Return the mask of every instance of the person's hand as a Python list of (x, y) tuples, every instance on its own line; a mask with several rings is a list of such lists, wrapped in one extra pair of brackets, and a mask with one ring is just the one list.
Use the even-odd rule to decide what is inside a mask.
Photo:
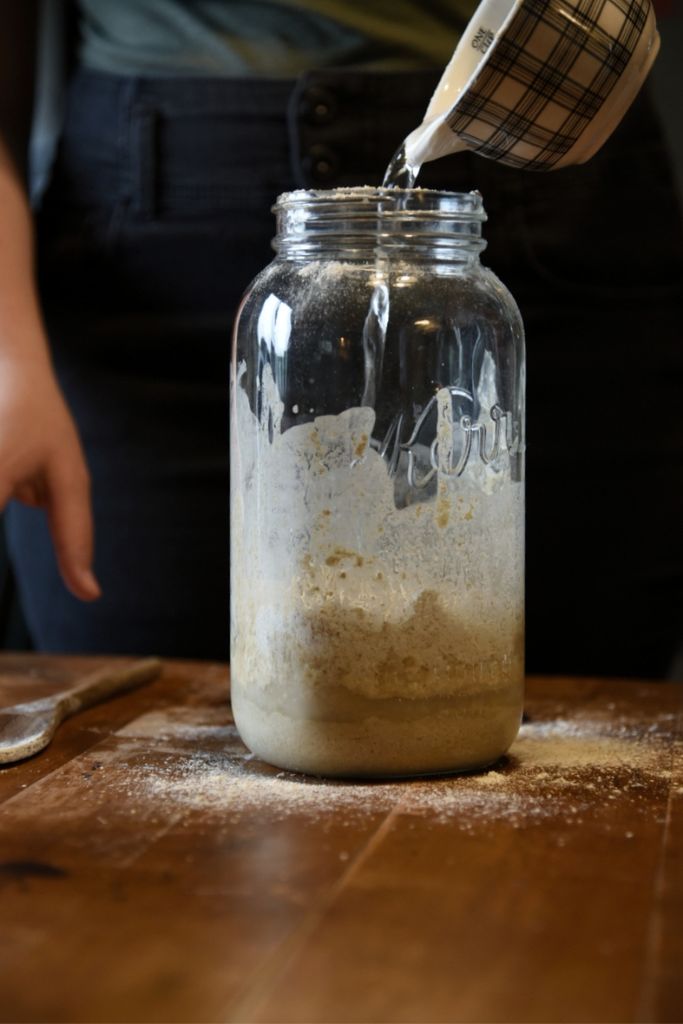
[(2, 359), (0, 367), (0, 509), (13, 497), (29, 506), (42, 506), (46, 509), (50, 531), (61, 575), (68, 589), (78, 598), (89, 602), (100, 596), (100, 588), (92, 572), (93, 532), (89, 477), (84, 457), (75, 426), (48, 362), (40, 360), (27, 361), (15, 359)]

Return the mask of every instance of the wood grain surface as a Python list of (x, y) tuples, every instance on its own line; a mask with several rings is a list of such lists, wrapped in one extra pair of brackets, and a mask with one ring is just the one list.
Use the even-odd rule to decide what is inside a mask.
[[(536, 678), (528, 684), (527, 721), (508, 757), (488, 773), (445, 779), (383, 783), (327, 783), (279, 772), (247, 755), (229, 717), (227, 667), (208, 663), (167, 662), (160, 679), (65, 721), (48, 750), (0, 774), (0, 1021), (261, 1021), (333, 1022), (392, 1021), (680, 1021), (683, 1017), (683, 688), (676, 684)], [(125, 659), (0, 655), (0, 707), (53, 692), (105, 664), (123, 663)]]

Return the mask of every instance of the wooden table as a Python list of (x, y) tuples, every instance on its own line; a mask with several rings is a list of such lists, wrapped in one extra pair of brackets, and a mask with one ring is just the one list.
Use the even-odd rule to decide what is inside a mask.
[[(528, 683), (528, 722), (510, 756), (490, 773), (452, 779), (386, 784), (323, 783), (278, 772), (246, 756), (228, 716), (226, 667), (207, 663), (168, 662), (160, 680), (67, 721), (47, 752), (0, 773), (0, 1018), (4, 1021), (681, 1021), (683, 1015), (683, 688), (674, 684), (536, 678)], [(4, 655), (0, 657), (0, 704), (44, 694), (108, 660)]]

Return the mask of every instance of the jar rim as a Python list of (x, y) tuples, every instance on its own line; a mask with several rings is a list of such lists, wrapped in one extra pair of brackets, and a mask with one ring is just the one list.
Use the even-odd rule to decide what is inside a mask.
[(323, 190), (301, 190), (280, 194), (273, 209), (277, 224), (277, 232), (272, 244), (278, 255), (288, 258), (309, 258), (315, 253), (343, 252), (350, 259), (381, 258), (386, 255), (401, 258), (410, 253), (413, 258), (462, 262), (476, 257), (486, 244), (481, 237), (483, 223), (486, 219), (481, 194), (477, 192), (460, 193), (423, 189), (406, 189), (363, 186)]
[(331, 189), (301, 189), (280, 193), (272, 209), (273, 213), (280, 214), (304, 207), (317, 212), (331, 212), (356, 206), (360, 209), (367, 209), (375, 205), (384, 213), (425, 212), (434, 215), (442, 214), (481, 221), (487, 220), (483, 204), (483, 197), (479, 191), (459, 192), (421, 188), (389, 188), (381, 186), (350, 186)]

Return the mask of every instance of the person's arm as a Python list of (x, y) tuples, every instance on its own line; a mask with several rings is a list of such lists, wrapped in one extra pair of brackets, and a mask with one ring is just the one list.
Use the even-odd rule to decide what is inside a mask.
[(92, 572), (92, 522), (88, 473), (78, 436), (53, 372), (34, 279), (33, 228), (25, 183), (26, 163), (33, 96), (37, 8), (35, 0), (0, 0), (0, 509), (10, 498), (45, 507), (62, 578), (72, 593), (84, 600), (96, 599), (100, 591)]

